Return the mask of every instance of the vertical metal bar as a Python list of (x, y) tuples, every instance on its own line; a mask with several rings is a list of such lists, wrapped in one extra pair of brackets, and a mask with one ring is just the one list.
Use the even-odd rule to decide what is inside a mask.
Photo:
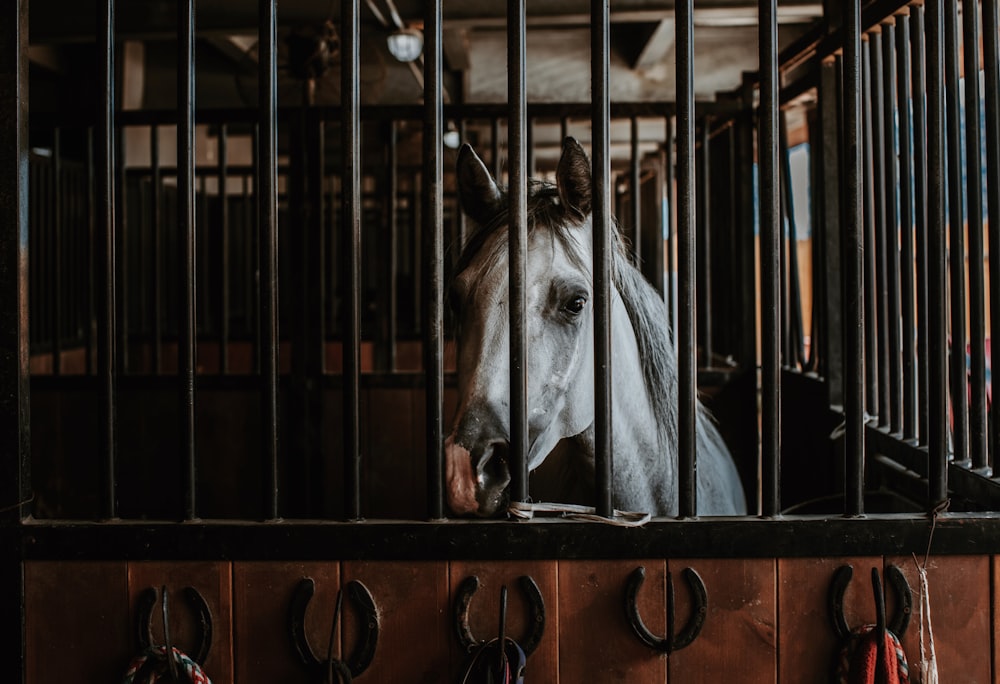
[(634, 262), (641, 270), (643, 257), (642, 252), (641, 191), (641, 168), (639, 130), (638, 118), (634, 116), (630, 118), (630, 210), (633, 234), (633, 254)]
[(701, 334), (705, 363), (707, 367), (712, 367), (714, 348), (713, 343), (712, 308), (712, 214), (711, 209), (712, 191), (710, 120), (707, 116), (702, 121), (700, 146), (701, 150), (701, 168), (702, 198), (700, 224), (704, 232), (702, 236), (700, 257), (702, 276), (699, 280), (701, 305)]
[(103, 452), (102, 471), (101, 513), (108, 519), (117, 517), (116, 465), (117, 445), (117, 356), (115, 352), (116, 340), (116, 290), (115, 151), (116, 147), (115, 98), (115, 0), (106, 0), (100, 7), (97, 19), (102, 71), (101, 94), (99, 100), (97, 160), (97, 190), (98, 212), (97, 221), (100, 228), (97, 277), (100, 289), (97, 308), (98, 330), (97, 340), (98, 354), (98, 373), (101, 383), (100, 444)]
[(87, 374), (96, 374), (95, 359), (95, 350), (97, 333), (96, 293), (96, 274), (98, 207), (99, 202), (97, 184), (95, 137), (94, 127), (88, 127), (86, 137), (86, 168), (87, 216), (87, 254), (86, 306), (86, 325), (85, 336), (86, 342), (85, 357)]
[(194, 0), (184, 0), (178, 4), (178, 47), (179, 51), (177, 156), (179, 209), (179, 228), (181, 235), (180, 312), (180, 328), (178, 342), (179, 401), (181, 464), (185, 519), (196, 518), (195, 443), (196, 292), (196, 252), (194, 116), (195, 107), (194, 92)]
[(898, 184), (896, 134), (896, 77), (895, 24), (885, 21), (882, 25), (883, 77), (883, 149), (885, 200), (885, 228), (883, 235), (885, 250), (884, 264), (886, 269), (887, 323), (886, 333), (888, 354), (889, 398), (889, 425), (891, 433), (898, 434), (902, 429), (902, 385), (901, 320), (899, 290), (899, 230), (896, 193)]
[(929, 362), (928, 355), (928, 309), (927, 266), (928, 262), (927, 181), (927, 132), (925, 96), (927, 92), (924, 17), (924, 6), (913, 6), (911, 26), (912, 77), (912, 93), (911, 102), (913, 114), (914, 209), (916, 254), (917, 344), (917, 422), (918, 444), (926, 445), (928, 441), (929, 420), (928, 415)]
[(347, 247), (349, 293), (347, 315), (348, 323), (343, 340), (344, 366), (345, 514), (348, 519), (361, 519), (360, 483), (361, 473), (360, 412), (361, 279), (361, 186), (359, 56), (359, 0), (343, 0), (341, 7), (342, 70), (341, 77), (342, 140), (341, 145), (343, 158), (342, 191), (342, 228)]
[[(591, 0), (591, 73), (592, 95), (593, 213), (595, 344), (595, 458), (596, 510), (599, 515), (608, 516), (613, 514), (612, 489), (613, 478), (612, 369), (610, 322), (612, 305), (611, 294), (611, 268), (613, 256), (611, 241), (611, 206), (609, 57), (610, 50), (609, 7), (604, 0)], [(693, 430), (690, 435), (690, 453), (694, 452)], [(692, 496), (688, 502), (693, 515), (694, 501)], [(684, 445), (682, 428), (682, 455)], [(679, 42), (679, 51), (684, 43)]]
[(945, 2), (944, 22), (945, 40), (945, 112), (947, 147), (947, 199), (950, 266), (949, 290), (950, 294), (950, 386), (952, 425), (952, 448), (954, 461), (967, 464), (969, 456), (968, 384), (966, 366), (966, 329), (965, 232), (963, 202), (961, 114), (957, 0)]
[(677, 310), (676, 301), (677, 297), (675, 277), (675, 248), (676, 234), (675, 217), (676, 205), (675, 182), (675, 152), (674, 117), (667, 115), (665, 125), (665, 139), (666, 192), (667, 200), (666, 223), (666, 297), (668, 313), (668, 321), (673, 332), (677, 330), (676, 314)]
[(117, 242), (116, 251), (117, 272), (116, 289), (117, 316), (116, 329), (118, 334), (117, 353), (119, 373), (125, 374), (129, 372), (129, 339), (130, 329), (129, 320), (130, 282), (129, 278), (130, 272), (129, 263), (127, 205), (128, 186), (125, 162), (126, 158), (124, 127), (119, 126), (115, 150), (117, 158), (116, 222), (117, 220), (116, 235)]
[[(307, 371), (317, 383), (320, 376), (326, 372), (326, 350), (327, 322), (324, 314), (327, 309), (327, 290), (324, 284), (327, 278), (327, 241), (329, 237), (325, 220), (326, 208), (324, 188), (326, 161), (326, 123), (321, 116), (315, 116), (312, 125), (312, 139), (309, 160), (310, 224), (314, 226), (312, 252), (309, 256), (312, 275), (309, 286), (315, 290), (309, 314), (313, 319), (310, 323), (310, 366)], [(320, 420), (317, 413), (321, 411), (322, 400), (315, 388), (311, 388), (312, 411), (314, 420)], [(317, 438), (316, 454), (318, 458), (322, 458), (321, 440)], [(311, 430), (318, 431), (318, 424), (309, 425)]]
[[(452, 261), (451, 266), (453, 270), (456, 267), (461, 256), (462, 250), (469, 236), (469, 227), (467, 217), (461, 209), (460, 203), (456, 196), (455, 211), (455, 216), (457, 223), (457, 244), (452, 246)], [(465, 142), (468, 138), (467, 123), (465, 119), (460, 119), (458, 126), (460, 141)], [(561, 140), (566, 136), (563, 136), (559, 139)]]
[(928, 485), (928, 509), (932, 508), (947, 499), (948, 423), (947, 382), (947, 331), (946, 314), (945, 221), (944, 60), (944, 31), (943, 0), (926, 0), (927, 69), (927, 256), (929, 392), (928, 408), (929, 422), (928, 436), (929, 462)]
[(782, 255), (780, 272), (782, 276), (783, 316), (785, 366), (793, 368), (799, 366), (805, 370), (804, 335), (801, 312), (799, 272), (797, 253), (797, 230), (791, 171), (789, 141), (785, 111), (780, 111), (779, 116), (779, 171), (784, 234), (780, 241)]
[(913, 167), (911, 149), (911, 105), (910, 96), (911, 78), (910, 55), (910, 18), (907, 13), (897, 17), (896, 37), (898, 104), (900, 195), (900, 292), (902, 323), (901, 341), (902, 347), (902, 438), (907, 439), (916, 438), (915, 375), (915, 348), (916, 320), (914, 306), (914, 234), (912, 185), (913, 181)]
[(388, 164), (389, 180), (388, 184), (389, 218), (389, 296), (387, 337), (389, 342), (389, 356), (388, 371), (395, 372), (397, 364), (398, 325), (398, 278), (399, 224), (398, 217), (399, 211), (398, 134), (396, 121), (390, 121), (388, 139)]
[(878, 425), (889, 426), (890, 410), (889, 400), (890, 390), (889, 370), (888, 317), (887, 238), (887, 202), (885, 140), (887, 134), (883, 114), (885, 91), (882, 63), (882, 33), (874, 30), (869, 36), (870, 45), (871, 79), (870, 101), (871, 105), (873, 173), (874, 205), (875, 319), (872, 326), (876, 339), (878, 388)]
[(843, 319), (845, 371), (844, 375), (845, 437), (845, 515), (858, 516), (864, 514), (863, 481), (865, 453), (864, 430), (864, 375), (859, 371), (865, 362), (864, 347), (865, 312), (865, 281), (863, 273), (864, 246), (862, 210), (862, 158), (861, 141), (862, 105), (862, 56), (860, 3), (851, 2), (844, 5), (843, 103), (843, 144), (841, 160), (844, 180), (844, 203), (842, 216), (845, 229), (842, 253), (844, 261)]
[[(983, 26), (983, 54), (985, 78), (985, 129), (986, 143), (989, 261), (991, 334), (996, 333), (1000, 336), (1000, 35), (1000, 9), (998, 0), (982, 0)], [(990, 442), (993, 448), (990, 461), (992, 466), (996, 463), (996, 450), (1000, 445), (1000, 415), (997, 408), (997, 402), (993, 401), (991, 407), (990, 425), (991, 429)], [(997, 372), (991, 375), (991, 398), (1000, 396)]]
[(861, 147), (863, 157), (863, 190), (861, 194), (863, 223), (862, 231), (864, 292), (869, 294), (863, 298), (864, 342), (864, 354), (863, 358), (865, 377), (865, 407), (870, 415), (879, 415), (879, 381), (878, 370), (875, 255), (875, 239), (876, 225), (875, 220), (874, 159), (876, 151), (873, 140), (872, 71), (872, 45), (865, 35), (861, 49), (863, 90), (862, 105), (863, 124)]
[[(259, 0), (259, 118), (257, 132), (258, 151), (255, 160), (257, 175), (259, 266), (259, 315), (260, 343), (257, 347), (263, 386), (261, 419), (263, 423), (264, 493), (265, 517), (272, 520), (278, 517), (279, 484), (278, 479), (278, 345), (278, 245), (277, 200), (277, 129), (276, 0)], [(345, 24), (343, 37), (345, 44), (355, 36)]]
[[(4, 470), (0, 482), (0, 501), (4, 502), (0, 520), (18, 523), (27, 513), (31, 494), (29, 330), (29, 172), (28, 97), (29, 45), (28, 0), (7, 3), (0, 12), (0, 108), (0, 158), (5, 161), (0, 173), (0, 327), (0, 453), (4, 454)], [(12, 609), (6, 622), (23, 620), (23, 595), (19, 583), (3, 589), (2, 606)], [(19, 639), (14, 638), (14, 647), (2, 647), (12, 660), (20, 682), (19, 663), (23, 662)], [(8, 577), (6, 566), (13, 563), (20, 567), (21, 559), (18, 553), (9, 550), (5, 555), (3, 577)]]
[(53, 193), (52, 210), (54, 219), (53, 226), (53, 242), (52, 249), (54, 258), (52, 287), (53, 291), (52, 333), (52, 375), (59, 375), (61, 371), (61, 344), (63, 309), (62, 303), (63, 293), (63, 273), (62, 254), (64, 249), (62, 236), (63, 232), (62, 224), (64, 217), (63, 201), (61, 131), (58, 127), (54, 130), (53, 151)]
[(963, 33), (965, 88), (966, 198), (967, 204), (969, 307), (970, 379), (969, 430), (969, 453), (973, 468), (982, 469), (988, 465), (985, 342), (985, 298), (983, 200), (980, 115), (979, 54), (980, 50), (978, 4), (975, 0), (964, 0), (963, 5)]
[[(425, 209), (423, 219), (426, 324), (424, 328), (424, 367), (426, 379), (428, 514), (431, 519), (444, 518), (443, 489), (443, 202), (443, 165), (442, 47), (442, 0), (432, 0), (425, 3), (424, 44), (424, 108), (423, 153)], [(518, 312), (523, 322), (523, 310)], [(511, 307), (513, 318), (516, 306)], [(516, 396), (512, 394), (512, 408)], [(524, 485), (526, 491), (526, 465)], [(512, 376), (514, 364), (512, 357)]]
[(161, 218), (163, 213), (161, 167), (159, 151), (159, 126), (151, 126), (150, 151), (152, 174), (151, 210), (151, 301), (153, 374), (162, 373), (162, 323), (161, 300), (162, 222)]
[(227, 188), (228, 172), (228, 130), (226, 124), (222, 124), (219, 129), (218, 139), (219, 143), (218, 156), (218, 187), (220, 244), (220, 265), (219, 312), (220, 347), (219, 352), (219, 373), (223, 375), (228, 374), (229, 370), (230, 320), (230, 247), (229, 204)]
[(844, 385), (846, 374), (864, 376), (860, 368), (847, 368), (844, 363), (845, 321), (843, 313), (844, 297), (844, 269), (843, 258), (844, 230), (842, 226), (844, 181), (841, 170), (843, 156), (841, 110), (842, 101), (840, 85), (843, 64), (842, 57), (824, 62), (821, 68), (819, 138), (822, 169), (820, 173), (819, 197), (822, 209), (821, 228), (822, 232), (819, 268), (823, 274), (819, 277), (824, 284), (823, 352), (819, 359), (821, 375), (828, 379), (828, 399), (830, 404), (844, 405)]
[(780, 188), (778, 177), (778, 99), (779, 95), (776, 0), (759, 0), (759, 55), (761, 83), (759, 126), (761, 294), (762, 328), (762, 491), (763, 515), (768, 516), (778, 515), (780, 511), (780, 352), (778, 342), (780, 337), (779, 246), (781, 235)]

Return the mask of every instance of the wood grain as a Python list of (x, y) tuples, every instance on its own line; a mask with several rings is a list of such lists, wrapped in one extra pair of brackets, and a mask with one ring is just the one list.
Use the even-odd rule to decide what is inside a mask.
[[(675, 579), (676, 593), (680, 597), (687, 593), (679, 579), (681, 570), (689, 565), (703, 578), (708, 594), (708, 611), (701, 635), (689, 646), (672, 654), (669, 660), (669, 681), (686, 683), (732, 681), (748, 684), (775, 682), (777, 674), (776, 631), (777, 620), (776, 581), (776, 562), (771, 559), (671, 560), (667, 564)], [(678, 626), (683, 618), (678, 610)]]

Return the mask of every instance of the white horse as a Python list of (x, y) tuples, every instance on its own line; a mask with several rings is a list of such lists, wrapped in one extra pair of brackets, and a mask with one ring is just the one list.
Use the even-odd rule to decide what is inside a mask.
[[(556, 186), (536, 180), (529, 183), (526, 313), (529, 441), (528, 468), (533, 472), (558, 445), (565, 454), (562, 483), (579, 490), (577, 479), (592, 491), (594, 476), (594, 341), (592, 297), (592, 179), (588, 157), (576, 140), (567, 137), (558, 166)], [(446, 488), (449, 506), (455, 514), (492, 515), (505, 506), (510, 474), (507, 457), (509, 437), (509, 332), (508, 217), (506, 196), (472, 148), (465, 144), (459, 154), (457, 169), (462, 210), (479, 226), (464, 249), (450, 297), (458, 325), (458, 378), (460, 401), (452, 433), (446, 440)], [(626, 256), (617, 226), (610, 226), (614, 242), (611, 324), (612, 338), (613, 503), (616, 508), (664, 516), (677, 514), (677, 397), (676, 360), (663, 301)], [(699, 514), (730, 515), (746, 513), (746, 504), (736, 467), (707, 411), (699, 404), (697, 414), (697, 498)]]

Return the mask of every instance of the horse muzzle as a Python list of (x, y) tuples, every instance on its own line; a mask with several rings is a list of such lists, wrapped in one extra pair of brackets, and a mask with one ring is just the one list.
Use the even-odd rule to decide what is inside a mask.
[(450, 435), (445, 442), (446, 489), (449, 508), (457, 515), (475, 515), (487, 518), (502, 509), (507, 498), (507, 487), (510, 482), (510, 471), (508, 458), (509, 446), (505, 440), (497, 440), (474, 446), (470, 449), (455, 441), (455, 435)]

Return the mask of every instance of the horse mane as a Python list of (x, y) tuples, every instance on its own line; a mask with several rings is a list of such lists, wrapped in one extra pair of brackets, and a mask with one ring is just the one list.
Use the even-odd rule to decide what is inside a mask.
[[(676, 360), (664, 302), (629, 259), (626, 249), (626, 241), (616, 220), (612, 220), (610, 228), (613, 247), (612, 280), (622, 299), (634, 332), (648, 394), (657, 419), (657, 433), (662, 449), (672, 449), (676, 442), (676, 401), (677, 391)], [(542, 180), (530, 179), (528, 185), (527, 212), (527, 227), (529, 233), (541, 224), (548, 227), (563, 245), (574, 264), (586, 272), (592, 272), (592, 266), (578, 253), (575, 242), (570, 236), (571, 231), (582, 225), (582, 221), (562, 207), (556, 186)], [(473, 232), (462, 250), (455, 273), (464, 271), (492, 234), (509, 223), (509, 206), (506, 188), (501, 187), (495, 215)], [(490, 258), (499, 258), (499, 253)]]

